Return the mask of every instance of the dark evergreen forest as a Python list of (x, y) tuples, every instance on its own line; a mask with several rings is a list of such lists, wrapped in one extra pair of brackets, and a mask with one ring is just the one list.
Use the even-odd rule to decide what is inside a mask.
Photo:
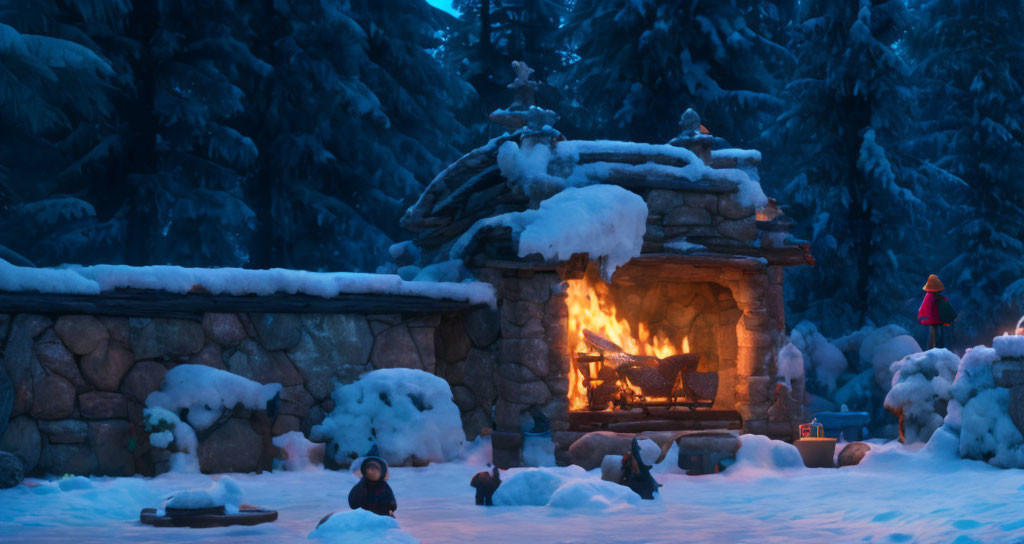
[(417, 0), (0, 0), (0, 257), (14, 264), (41, 266), (106, 263), (373, 271), (387, 261), (389, 245), (407, 238), (397, 220), (437, 172), (462, 153), (499, 134), (486, 113), (510, 102), (511, 60), (525, 60), (541, 84), (536, 101), (560, 114), (559, 128), (566, 136), (664, 143), (677, 134), (681, 112), (693, 106), (709, 129), (735, 146), (762, 150), (762, 185), (798, 223), (796, 235), (809, 241), (818, 265), (787, 273), (789, 320), (810, 319), (831, 337), (866, 324), (913, 323), (924, 279), (939, 273), (961, 314), (954, 344), (969, 345), (1011, 328), (1024, 303), (1024, 5), (1013, 0), (456, 0), (457, 18)]

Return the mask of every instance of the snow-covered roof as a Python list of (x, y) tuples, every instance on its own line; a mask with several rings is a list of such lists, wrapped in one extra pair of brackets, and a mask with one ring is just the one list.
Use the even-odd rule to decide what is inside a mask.
[(240, 296), (249, 295), (298, 294), (330, 298), (348, 294), (399, 295), (458, 301), (474, 304), (495, 305), (495, 294), (491, 285), (480, 282), (461, 282), (404, 281), (398, 275), (342, 272), (316, 272), (280, 269), (256, 270), (233, 268), (188, 268), (176, 266), (153, 266), (135, 267), (122, 265), (66, 266), (55, 268), (34, 268), (15, 266), (0, 258), (0, 291), (24, 292), (29, 291), (52, 294), (94, 295), (121, 289), (143, 289), (182, 294), (198, 292), (207, 294)]

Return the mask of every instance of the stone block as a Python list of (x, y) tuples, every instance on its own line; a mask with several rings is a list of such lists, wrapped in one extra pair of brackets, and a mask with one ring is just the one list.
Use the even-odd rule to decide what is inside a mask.
[(996, 387), (1013, 388), (1019, 386), (1024, 386), (1024, 361), (1004, 359), (993, 363), (992, 368), (992, 373)]
[(177, 319), (164, 319), (130, 318), (129, 323), (130, 345), (137, 359), (154, 359), (186, 356), (199, 352), (205, 344), (205, 338), (202, 325), (196, 321)]
[(204, 473), (240, 472), (244, 473), (257, 471), (260, 467), (263, 445), (263, 437), (254, 431), (248, 420), (233, 417), (198, 444), (198, 455), (200, 470)]
[(120, 420), (90, 422), (88, 426), (89, 430), (89, 443), (97, 459), (98, 469), (99, 474), (110, 476), (130, 476), (135, 474), (135, 462), (133, 454), (128, 448), (131, 441), (131, 425), (128, 421)]
[(500, 329), (500, 318), (498, 310), (490, 308), (477, 309), (465, 314), (464, 323), (467, 334), (475, 347), (481, 348), (489, 346), (497, 340)]
[(541, 381), (536, 381), (524, 383), (515, 382), (507, 380), (499, 380), (498, 385), (499, 397), (513, 403), (529, 405), (539, 405), (547, 403), (553, 398), (549, 389), (545, 383)]
[(45, 420), (38, 422), (39, 429), (47, 438), (49, 443), (58, 444), (84, 443), (88, 438), (88, 425), (83, 421), (71, 419), (64, 420)]
[(686, 203), (684, 193), (665, 189), (654, 189), (648, 193), (645, 199), (650, 214), (663, 215), (680, 206)]
[(416, 344), (408, 328), (403, 325), (398, 325), (384, 331), (375, 338), (370, 358), (372, 364), (375, 369), (390, 368), (404, 368), (423, 369), (423, 367)]
[(746, 218), (753, 220), (756, 211), (753, 206), (742, 206), (737, 200), (735, 196), (729, 195), (722, 195), (718, 197), (718, 214), (728, 219), (734, 220), (738, 220)]
[(41, 451), (42, 439), (36, 422), (26, 416), (19, 416), (10, 420), (4, 433), (0, 438), (0, 451), (10, 452), (19, 458), (23, 465), (26, 473), (32, 473), (39, 462)]
[(453, 400), (460, 410), (460, 412), (467, 412), (471, 411), (477, 407), (476, 399), (471, 390), (465, 386), (454, 386), (452, 388)]
[(748, 219), (734, 221), (726, 220), (716, 225), (717, 231), (727, 238), (745, 242), (751, 242), (757, 239), (758, 233), (756, 223), (752, 217)]
[(223, 349), (220, 345), (213, 342), (209, 342), (197, 353), (188, 358), (188, 363), (202, 365), (223, 370), (227, 370), (223, 355)]
[(263, 384), (278, 383), (285, 387), (299, 385), (303, 383), (302, 377), (285, 354), (279, 351), (273, 352), (265, 351), (255, 340), (247, 339), (239, 344), (239, 349), (227, 360), (227, 368), (233, 373)]
[(279, 415), (273, 424), (272, 431), (273, 436), (279, 436), (294, 431), (301, 431), (301, 420), (299, 417), (291, 415)]
[(72, 474), (79, 475), (91, 475), (99, 473), (99, 463), (90, 446), (85, 444), (48, 444), (43, 447), (40, 456), (37, 471), (54, 475)]
[(550, 375), (548, 344), (541, 339), (501, 339), (499, 343), (499, 361), (507, 363), (519, 363), (530, 369), (533, 373), (542, 378)]
[(134, 355), (128, 346), (116, 341), (105, 341), (94, 350), (82, 358), (80, 366), (82, 372), (87, 381), (97, 389), (104, 391), (117, 391), (122, 379), (134, 364)]
[(34, 352), (39, 362), (44, 368), (65, 378), (74, 386), (77, 391), (87, 391), (89, 387), (79, 370), (73, 354), (64, 346), (59, 338), (53, 331), (48, 329), (37, 340), (34, 346)]
[(0, 451), (0, 489), (6, 489), (14, 487), (20, 484), (25, 476), (24, 465), (18, 457), (10, 453)]
[(423, 370), (436, 375), (437, 365), (435, 349), (435, 328), (431, 327), (409, 326), (410, 335), (411, 334), (418, 351), (419, 357)]
[(694, 192), (688, 192), (684, 194), (684, 202), (687, 206), (703, 208), (713, 214), (718, 214), (718, 196), (714, 194)]
[(90, 315), (67, 315), (59, 317), (54, 325), (54, 329), (63, 344), (73, 353), (79, 355), (84, 355), (95, 350), (109, 338), (109, 332), (98, 319)]
[(333, 388), (332, 380), (336, 379), (342, 383), (350, 383), (367, 370), (367, 363), (375, 341), (365, 316), (344, 314), (335, 315), (302, 315), (304, 331), (298, 344), (286, 353), (302, 377), (307, 388), (315, 399), (321, 400), (329, 396)]
[(315, 401), (312, 395), (301, 385), (282, 388), (279, 401), (279, 413), (283, 415), (292, 415), (300, 418), (305, 416), (314, 405)]
[(711, 225), (712, 221), (711, 214), (706, 210), (702, 208), (694, 208), (683, 206), (674, 209), (665, 216), (663, 223), (666, 226), (680, 226), (689, 225), (698, 226)]
[(127, 400), (123, 394), (107, 392), (90, 392), (79, 395), (79, 406), (82, 416), (87, 419), (98, 419), (127, 418)]
[(249, 315), (252, 325), (263, 348), (269, 351), (294, 349), (298, 344), (302, 335), (302, 322), (299, 316), (295, 314), (254, 313)]
[(470, 337), (467, 333), (461, 316), (445, 316), (436, 331), (436, 344), (435, 348), (436, 356), (441, 360), (447, 362), (453, 362), (465, 359), (472, 345)]
[(151, 393), (159, 389), (162, 383), (167, 370), (163, 365), (152, 361), (142, 361), (135, 364), (123, 379), (120, 390), (130, 398), (141, 404), (145, 404), (146, 397)]
[(234, 346), (247, 338), (246, 332), (241, 322), (236, 314), (230, 313), (204, 313), (202, 320), (202, 328), (207, 338), (222, 346)]
[(489, 412), (497, 396), (496, 381), (495, 375), (497, 362), (496, 354), (492, 351), (486, 351), (473, 348), (467, 358), (464, 379), (464, 383), (474, 394), (480, 407)]
[(57, 374), (52, 374), (36, 381), (33, 386), (33, 401), (31, 414), (34, 419), (48, 419), (53, 420), (70, 418), (74, 412), (75, 404), (75, 388), (69, 381)]

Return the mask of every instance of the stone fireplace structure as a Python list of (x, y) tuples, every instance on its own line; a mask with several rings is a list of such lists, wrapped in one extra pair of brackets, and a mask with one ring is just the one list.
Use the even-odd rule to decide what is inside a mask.
[[(496, 111), (490, 118), (510, 131), (465, 155), (439, 174), (401, 221), (404, 227), (418, 233), (413, 240), (420, 264), (459, 258), (476, 278), (494, 285), (498, 298), (498, 326), (491, 345), (463, 340), (463, 330), (475, 327), (464, 315), (452, 316), (448, 334), (443, 323), (438, 335), (439, 373), (451, 382), (469, 437), (483, 426), (493, 423), (496, 464), (516, 465), (521, 431), (529, 430), (538, 408), (548, 417), (559, 463), (568, 463), (567, 447), (587, 429), (580, 421), (597, 417), (608, 428), (698, 428), (732, 423), (747, 432), (792, 440), (802, 417), (803, 382), (797, 379), (791, 391), (778, 387), (777, 353), (785, 341), (783, 267), (814, 264), (806, 244), (787, 236), (791, 223), (761, 191), (757, 175), (760, 153), (730, 148), (726, 142), (709, 134), (691, 109), (682, 116), (682, 133), (666, 145), (568, 140), (555, 129), (556, 113), (536, 107), (524, 89), (533, 84), (522, 78), (511, 86), (520, 90), (513, 108)], [(700, 355), (698, 372), (717, 373), (718, 389), (709, 412), (676, 407), (659, 413), (672, 417), (651, 427), (658, 417), (644, 406), (625, 411), (609, 405), (596, 410), (580, 401), (582, 373), (578, 360), (585, 350), (571, 299), (577, 282), (584, 282), (600, 292), (600, 307), (611, 311), (627, 333), (632, 355), (658, 357), (687, 352)], [(649, 210), (641, 253), (614, 272), (609, 283), (600, 278), (601, 257), (578, 252), (565, 260), (520, 252), (521, 231), (486, 218), (532, 209), (564, 187), (590, 184), (618, 185), (642, 197)]]

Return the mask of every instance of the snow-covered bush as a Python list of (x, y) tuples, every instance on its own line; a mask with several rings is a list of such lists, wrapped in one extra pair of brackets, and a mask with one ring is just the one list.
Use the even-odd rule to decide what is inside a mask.
[(321, 424), (313, 427), (311, 434), (312, 440), (328, 442), (325, 460), (329, 459), (341, 466), (348, 466), (353, 460), (366, 453), (376, 443), (381, 455), (391, 465), (402, 465), (417, 461), (447, 462), (457, 458), (464, 438), (459, 411), (454, 403), (450, 386), (444, 379), (420, 370), (397, 368), (376, 370), (365, 374), (356, 382), (337, 386), (332, 395), (336, 407)]
[(824, 337), (813, 323), (804, 321), (795, 326), (791, 333), (791, 343), (802, 352), (805, 374), (810, 379), (815, 379), (829, 394), (836, 389), (838, 377), (847, 369), (847, 360), (841, 351)]
[(792, 391), (794, 381), (802, 380), (804, 377), (804, 359), (799, 349), (791, 343), (787, 343), (779, 352), (778, 357), (778, 373), (789, 390)]
[(980, 392), (994, 387), (994, 379), (992, 373), (992, 364), (1000, 359), (994, 349), (983, 346), (978, 346), (967, 350), (959, 365), (951, 390), (952, 398), (948, 404), (945, 422), (954, 432), (960, 432), (963, 407), (973, 398), (977, 396)]
[[(949, 401), (952, 397), (951, 388), (961, 359), (947, 349), (933, 349), (926, 352), (909, 355), (892, 364), (892, 388), (885, 397), (884, 406), (899, 417), (902, 438), (905, 443), (927, 442), (933, 433), (942, 425)], [(895, 337), (892, 341), (902, 337)]]
[(726, 469), (726, 473), (731, 474), (751, 469), (758, 470), (783, 470), (803, 468), (804, 466), (802, 458), (798, 450), (791, 444), (777, 440), (773, 440), (764, 435), (745, 434), (740, 436), (741, 445), (736, 455), (736, 462)]
[(170, 449), (172, 444), (177, 451), (171, 454), (170, 463), (170, 470), (174, 472), (199, 472), (197, 453), (198, 440), (194, 430), (190, 425), (181, 421), (177, 415), (165, 409), (156, 407), (144, 409), (143, 416), (146, 430), (151, 433), (149, 437), (150, 444), (157, 448)]
[[(915, 339), (908, 335), (898, 335), (878, 344), (871, 354), (871, 366), (874, 371), (874, 380), (883, 391), (887, 391), (891, 388), (893, 375), (892, 365), (896, 362), (901, 360), (909, 355), (918, 353), (922, 351)], [(862, 345), (862, 353), (865, 352)]]
[(280, 392), (282, 386), (276, 383), (264, 385), (246, 378), (226, 371), (203, 365), (186, 364), (177, 366), (166, 373), (161, 389), (150, 394), (146, 400), (146, 406), (152, 408), (161, 408), (177, 414), (183, 409), (188, 409), (187, 420), (192, 427), (201, 431), (215, 423), (225, 412), (233, 409), (237, 404), (253, 410), (265, 410)]
[(393, 517), (381, 516), (363, 509), (336, 512), (309, 534), (309, 539), (318, 540), (341, 544), (418, 544), (418, 540), (400, 530), (398, 523)]

